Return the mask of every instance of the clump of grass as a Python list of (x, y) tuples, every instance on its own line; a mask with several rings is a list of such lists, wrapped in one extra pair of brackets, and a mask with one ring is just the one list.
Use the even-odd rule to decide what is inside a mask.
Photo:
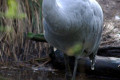
[[(42, 4), (42, 0), (13, 0), (11, 1), (16, 1), (16, 3), (13, 2), (14, 6), (16, 6), (14, 15), (10, 15), (12, 14), (12, 12), (8, 14), (10, 7), (9, 7), (11, 3), (10, 2), (8, 6), (8, 0), (0, 0), (0, 4), (1, 8), (0, 9), (0, 13), (5, 14), (1, 16), (0, 17), (0, 50), (0, 61), (4, 62), (9, 61), (26, 61), (32, 58), (39, 58), (44, 55), (40, 54), (42, 53), (48, 53), (48, 44), (44, 43), (37, 43), (33, 41), (31, 41), (26, 38), (28, 32), (29, 33), (41, 33), (43, 32), (42, 21), (42, 10), (41, 6)], [(10, 8), (12, 9), (10, 10), (14, 12), (14, 8)], [(7, 32), (7, 29), (10, 29), (10, 31), (8, 30)], [(44, 54), (46, 55), (48, 54)], [(11, 17), (12, 16), (14, 17)], [(10, 28), (7, 28), (8, 27)]]

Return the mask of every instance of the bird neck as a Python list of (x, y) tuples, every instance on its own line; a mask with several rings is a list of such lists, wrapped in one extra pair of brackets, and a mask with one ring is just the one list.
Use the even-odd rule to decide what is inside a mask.
[[(43, 0), (43, 7), (42, 5), (43, 9), (42, 8), (43, 12), (43, 15), (47, 22), (49, 22), (49, 25), (51, 25), (51, 29), (56, 32), (59, 33), (64, 32), (62, 31), (66, 29), (66, 23), (69, 23), (67, 22), (66, 21), (66, 16), (64, 16), (65, 13), (59, 9), (59, 8), (56, 1), (58, 0), (51, 0), (53, 1), (47, 0)], [(67, 26), (69, 26), (68, 24)]]
[(45, 5), (46, 9), (50, 10), (55, 7), (56, 0), (43, 0), (43, 8)]

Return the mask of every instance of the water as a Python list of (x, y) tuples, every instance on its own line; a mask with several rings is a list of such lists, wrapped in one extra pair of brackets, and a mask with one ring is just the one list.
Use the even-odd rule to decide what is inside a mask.
[[(54, 70), (47, 68), (49, 67), (42, 67), (38, 69), (36, 68), (29, 69), (25, 68), (18, 68), (20, 69), (16, 68), (11, 68), (13, 69), (8, 68), (0, 69), (0, 80), (65, 80), (64, 74), (65, 76), (64, 71), (56, 70), (52, 71)], [(120, 80), (118, 79), (114, 79), (102, 77), (95, 76), (91, 75), (87, 76), (83, 73), (79, 75), (78, 75), (76, 80)]]
[(61, 75), (55, 73), (51, 71), (49, 71), (39, 70), (35, 71), (31, 69), (2, 69), (4, 70), (0, 70), (0, 80), (64, 80), (64, 78), (61, 73)]

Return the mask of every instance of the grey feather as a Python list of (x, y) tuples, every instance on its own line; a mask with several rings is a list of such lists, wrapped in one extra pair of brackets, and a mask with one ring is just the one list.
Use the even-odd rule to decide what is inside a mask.
[[(85, 57), (83, 56), (88, 56), (93, 53), (96, 54), (96, 52), (99, 46), (101, 38), (102, 31), (103, 19), (103, 13), (101, 8), (99, 4), (94, 0), (50, 0), (43, 0), (43, 3), (42, 7), (43, 11), (43, 15), (44, 19), (43, 22), (45, 33), (45, 37), (48, 42), (55, 47), (61, 50), (66, 53), (68, 49), (77, 44), (79, 44), (82, 46), (82, 50), (80, 51), (86, 50), (87, 52), (88, 53), (77, 54), (79, 55), (74, 54), (74, 56)], [(68, 54), (69, 56), (69, 53)]]
[[(45, 33), (45, 37), (48, 43), (61, 50), (65, 53), (70, 56), (75, 56), (75, 62), (74, 69), (73, 73), (72, 80), (75, 80), (76, 73), (78, 61), (79, 58), (89, 56), (92, 62), (91, 67), (92, 70), (94, 70), (95, 60), (95, 56), (97, 52), (100, 42), (101, 38), (103, 21), (103, 14), (102, 10), (100, 6), (96, 1), (97, 0), (50, 0), (43, 0), (42, 11), (43, 9), (43, 18), (44, 16), (43, 23)], [(69, 64), (68, 60), (66, 60), (68, 58), (65, 58), (66, 69), (67, 70), (66, 75), (68, 72), (70, 76), (71, 75), (69, 70)], [(69, 80), (69, 76), (67, 76), (65, 77)], [(76, 48), (78, 49), (75, 49)]]

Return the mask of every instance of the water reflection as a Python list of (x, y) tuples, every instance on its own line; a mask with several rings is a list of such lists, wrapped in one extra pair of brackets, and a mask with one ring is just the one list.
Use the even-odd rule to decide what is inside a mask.
[(39, 71), (34, 71), (31, 69), (32, 70), (18, 69), (14, 70), (10, 70), (4, 69), (6, 70), (0, 70), (0, 77), (1, 75), (0, 80), (64, 80), (64, 78), (62, 74), (54, 73), (55, 72), (41, 71), (43, 70)]
[[(42, 69), (44, 70), (39, 69), (41, 70), (26, 69), (0, 69), (0, 80), (65, 80), (64, 76), (64, 74), (65, 76), (64, 71), (59, 71), (61, 70), (57, 71), (53, 71), (55, 72), (49, 70), (49, 71)], [(113, 79), (106, 77), (108, 78), (103, 77), (93, 76), (94, 75), (90, 76), (91, 75), (88, 76), (83, 73), (79, 75), (78, 75), (76, 80), (120, 80), (120, 79)]]

